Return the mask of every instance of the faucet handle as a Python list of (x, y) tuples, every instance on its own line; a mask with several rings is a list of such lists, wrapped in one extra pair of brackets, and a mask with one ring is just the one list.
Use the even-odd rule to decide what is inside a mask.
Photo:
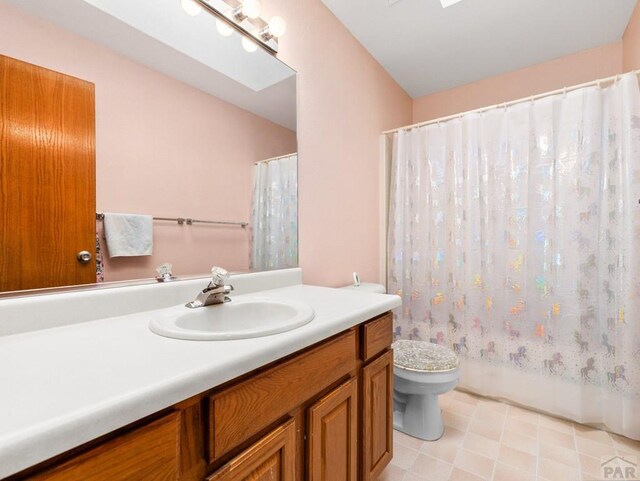
[(226, 285), (229, 277), (229, 272), (224, 269), (220, 267), (215, 266), (211, 269), (212, 279), (212, 283), (216, 286), (222, 286)]

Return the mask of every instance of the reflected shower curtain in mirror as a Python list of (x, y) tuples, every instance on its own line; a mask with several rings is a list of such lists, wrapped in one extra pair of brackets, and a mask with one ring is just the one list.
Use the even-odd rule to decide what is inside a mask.
[(640, 205), (640, 96), (636, 74), (628, 74), (606, 88), (595, 87), (463, 116), (450, 121), (394, 133), (388, 245), (388, 288), (402, 296), (403, 305), (396, 313), (395, 337), (424, 340), (450, 346), (461, 358), (461, 386), (480, 394), (501, 398), (581, 422), (599, 425), (630, 437), (640, 439)]
[(297, 205), (297, 153), (288, 156), (268, 161), (256, 163), (254, 170), (254, 185), (252, 215), (251, 264), (252, 269), (261, 270), (280, 269), (298, 266)]

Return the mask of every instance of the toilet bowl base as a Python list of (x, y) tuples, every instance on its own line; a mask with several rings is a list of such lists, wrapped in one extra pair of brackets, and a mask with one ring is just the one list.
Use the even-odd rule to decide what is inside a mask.
[(408, 395), (401, 393), (404, 402), (399, 402), (397, 397), (395, 397), (394, 404), (394, 428), (397, 430), (414, 437), (427, 441), (435, 441), (441, 438), (444, 433), (444, 425), (442, 415), (438, 401), (438, 395), (434, 394), (414, 394)]

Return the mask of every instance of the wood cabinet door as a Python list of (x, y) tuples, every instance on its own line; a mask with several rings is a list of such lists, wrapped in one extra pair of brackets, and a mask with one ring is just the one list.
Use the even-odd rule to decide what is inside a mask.
[(225, 465), (207, 479), (207, 481), (295, 481), (296, 445), (296, 427), (295, 420), (293, 419), (273, 431)]
[(393, 455), (393, 351), (388, 351), (364, 368), (362, 374), (363, 396), (363, 447), (362, 451), (363, 481), (375, 481), (391, 460)]
[[(8, 57), (0, 55), (0, 292), (92, 283), (96, 281), (95, 184), (95, 117), (94, 84)], [(87, 263), (80, 262), (77, 256), (80, 251), (88, 251), (92, 257)]]
[(307, 456), (308, 476), (308, 481), (357, 481), (357, 440), (358, 436), (357, 395), (357, 379), (353, 378), (339, 387), (313, 405), (308, 412), (308, 452)]

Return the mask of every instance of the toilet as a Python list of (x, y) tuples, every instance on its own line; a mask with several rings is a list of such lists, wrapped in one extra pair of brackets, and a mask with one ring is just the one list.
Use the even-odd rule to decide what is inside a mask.
[[(443, 346), (425, 341), (399, 340), (393, 343), (394, 355), (394, 428), (411, 436), (428, 441), (435, 441), (444, 434), (444, 425), (437, 397), (451, 390), (459, 383), (459, 359), (453, 351)], [(360, 283), (358, 276), (354, 273), (354, 285), (343, 287), (371, 293), (386, 293), (385, 287), (379, 284), (369, 283)]]
[(393, 344), (394, 354), (394, 428), (411, 436), (428, 441), (435, 441), (444, 434), (444, 425), (438, 400), (438, 396), (451, 390), (459, 383), (459, 359), (453, 351), (443, 346), (425, 341), (399, 340)]

